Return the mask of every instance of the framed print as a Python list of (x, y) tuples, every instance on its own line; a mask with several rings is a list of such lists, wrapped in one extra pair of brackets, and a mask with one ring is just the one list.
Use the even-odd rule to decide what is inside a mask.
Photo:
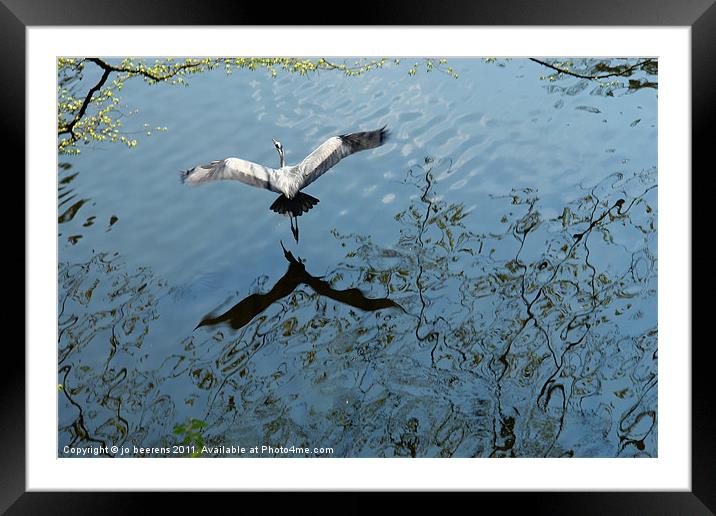
[(23, 126), (26, 202), (26, 350), (9, 361), (2, 442), (14, 443), (3, 458), (2, 508), (18, 514), (91, 503), (99, 510), (140, 505), (127, 491), (540, 491), (526, 501), (544, 513), (600, 512), (710, 513), (713, 475), (704, 352), (691, 338), (691, 156), (703, 156), (703, 131), (712, 113), (710, 49), (716, 12), (709, 2), (650, 6), (519, 4), (392, 7), (379, 15), (360, 11), (348, 26), (309, 26), (293, 5), (278, 16), (259, 5), (250, 11), (176, 3), (162, 7), (129, 6), (3, 2), (7, 85), (4, 97), (12, 148), (19, 148)]

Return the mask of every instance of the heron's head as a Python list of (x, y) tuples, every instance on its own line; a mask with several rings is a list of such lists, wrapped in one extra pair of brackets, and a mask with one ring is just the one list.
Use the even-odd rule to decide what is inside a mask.
[(284, 153), (282, 145), (278, 140), (272, 139), (274, 145), (279, 155), (280, 161), (280, 166), (282, 169), (285, 165), (285, 160)]

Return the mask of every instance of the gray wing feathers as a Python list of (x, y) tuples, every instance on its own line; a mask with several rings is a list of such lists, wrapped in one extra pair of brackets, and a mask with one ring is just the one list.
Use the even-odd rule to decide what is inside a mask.
[(183, 183), (190, 185), (197, 185), (209, 182), (221, 180), (236, 180), (249, 185), (276, 191), (272, 185), (273, 179), (275, 175), (275, 170), (255, 163), (237, 158), (226, 158), (228, 159), (214, 161), (208, 164), (199, 166), (181, 173), (181, 179)]
[(301, 177), (300, 189), (314, 181), (342, 159), (356, 152), (381, 146), (387, 140), (388, 132), (384, 127), (378, 130), (346, 134), (330, 138), (318, 147), (297, 166)]

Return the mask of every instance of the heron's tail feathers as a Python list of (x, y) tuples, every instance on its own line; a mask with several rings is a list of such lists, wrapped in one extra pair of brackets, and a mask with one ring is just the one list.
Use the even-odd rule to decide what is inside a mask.
[(293, 199), (289, 199), (283, 195), (280, 195), (269, 208), (273, 211), (280, 214), (289, 214), (297, 217), (307, 212), (315, 206), (320, 200), (302, 192), (299, 192)]

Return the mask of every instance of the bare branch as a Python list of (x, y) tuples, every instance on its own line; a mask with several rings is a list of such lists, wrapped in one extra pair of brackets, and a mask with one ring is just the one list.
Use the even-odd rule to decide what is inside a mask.
[(573, 72), (567, 69), (561, 68), (544, 61), (530, 57), (530, 60), (544, 66), (563, 74), (585, 79), (592, 80), (602, 79), (611, 77), (628, 75), (637, 68), (654, 60), (652, 59), (646, 59), (635, 64), (619, 72), (600, 75), (586, 75)]

